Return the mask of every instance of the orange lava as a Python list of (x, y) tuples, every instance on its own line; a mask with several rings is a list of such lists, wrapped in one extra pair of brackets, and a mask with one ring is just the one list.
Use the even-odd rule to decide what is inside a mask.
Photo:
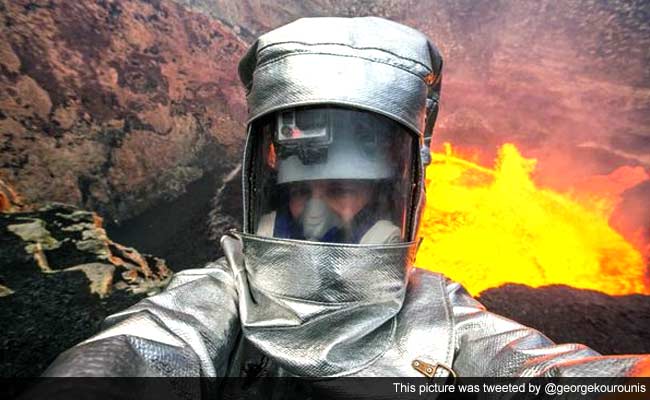
[[(515, 145), (507, 144), (501, 148), (494, 169), (483, 167), (454, 154), (447, 143), (445, 154), (433, 154), (433, 161), (427, 169), (427, 207), (424, 214), (420, 232), (424, 238), (415, 263), (420, 267), (440, 272), (461, 283), (473, 294), (507, 283), (518, 283), (536, 287), (554, 284), (563, 284), (578, 288), (595, 290), (612, 295), (650, 294), (646, 263), (640, 251), (627, 241), (607, 223), (618, 197), (585, 191), (580, 193), (562, 194), (549, 189), (537, 187), (531, 177), (536, 161), (522, 157)], [(645, 175), (637, 178), (643, 180), (649, 178)]]

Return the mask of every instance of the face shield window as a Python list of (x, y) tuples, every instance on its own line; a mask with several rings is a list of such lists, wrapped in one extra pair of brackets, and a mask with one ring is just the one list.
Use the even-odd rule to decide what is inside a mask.
[(334, 243), (369, 244), (393, 243), (407, 241), (409, 217), (414, 182), (412, 163), (416, 140), (412, 133), (386, 117), (370, 112), (338, 108), (302, 108), (278, 112), (253, 124), (249, 179), (249, 216), (253, 232), (260, 236)]

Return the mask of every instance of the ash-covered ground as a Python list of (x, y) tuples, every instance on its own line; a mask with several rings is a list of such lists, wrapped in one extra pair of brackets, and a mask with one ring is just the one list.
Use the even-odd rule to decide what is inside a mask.
[(627, 354), (650, 353), (650, 296), (642, 295), (612, 296), (593, 291), (576, 289), (566, 286), (550, 286), (536, 289), (521, 285), (510, 284), (482, 292), (478, 298), (490, 311), (507, 317), (528, 326), (536, 328), (558, 343), (583, 343), (604, 354)]

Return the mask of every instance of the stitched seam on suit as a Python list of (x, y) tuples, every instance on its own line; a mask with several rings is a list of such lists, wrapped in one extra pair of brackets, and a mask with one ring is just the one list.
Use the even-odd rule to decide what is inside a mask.
[(382, 110), (376, 107), (369, 106), (360, 102), (350, 101), (343, 101), (337, 98), (320, 98), (317, 100), (299, 101), (295, 101), (285, 104), (269, 106), (262, 108), (259, 107), (253, 110), (255, 111), (252, 117), (249, 117), (249, 122), (263, 115), (292, 106), (296, 107), (310, 105), (317, 105), (326, 103), (334, 105), (356, 107), (368, 111), (376, 112), (377, 113), (393, 119), (401, 123), (408, 128), (409, 134), (415, 135), (415, 138), (422, 136), (422, 129), (402, 117), (389, 114)]
[(317, 242), (304, 241), (291, 239), (281, 239), (269, 237), (262, 237), (247, 233), (241, 232), (234, 232), (234, 234), (256, 241), (277, 244), (281, 244), (292, 247), (301, 246), (321, 247), (332, 248), (337, 248), (366, 250), (371, 249), (377, 250), (394, 249), (407, 249), (416, 244), (418, 242), (409, 242), (393, 244), (377, 244), (369, 245), (351, 244), (339, 243)]
[(427, 85), (424, 77), (404, 67), (403, 67), (383, 61), (367, 57), (364, 57), (356, 55), (346, 55), (334, 53), (324, 52), (298, 51), (293, 51), (292, 53), (278, 57), (272, 59), (258, 65), (256, 71), (257, 71), (266, 67), (289, 57), (303, 55), (326, 55), (359, 59), (382, 64), (401, 70), (415, 76), (422, 81)]
[[(310, 300), (289, 296), (275, 292), (271, 290), (261, 288), (255, 285), (255, 280), (249, 277), (249, 285), (258, 291), (264, 294), (269, 295), (269, 294), (282, 299), (291, 301), (308, 303), (309, 304), (327, 306), (331, 305), (332, 306), (350, 305), (359, 304), (367, 304), (368, 298), (379, 301), (386, 300), (394, 300), (396, 296), (387, 296), (385, 299), (383, 298), (372, 297), (372, 296), (359, 300), (352, 301), (330, 302), (323, 302), (314, 300)], [(398, 292), (404, 292), (407, 290), (403, 288)]]
[(397, 54), (388, 50), (380, 48), (374, 47), (357, 47), (349, 45), (350, 44), (332, 42), (312, 43), (303, 42), (297, 41), (287, 41), (283, 42), (278, 42), (269, 44), (257, 50), (257, 54), (259, 54), (266, 49), (275, 46), (287, 44), (298, 44), (306, 46), (319, 46), (323, 45), (328, 46), (340, 46), (345, 47), (356, 50), (373, 50), (389, 54), (395, 57), (400, 59), (409, 61), (419, 65), (423, 67), (430, 72), (433, 72), (432, 68), (421, 62), (417, 60)]
[(339, 374), (334, 375), (334, 377), (342, 377), (349, 376), (371, 367), (374, 364), (381, 360), (390, 349), (390, 345), (392, 345), (395, 341), (396, 334), (397, 330), (397, 315), (392, 317), (390, 338), (389, 341), (389, 346), (383, 351), (378, 355), (372, 359), (368, 361), (368, 363), (358, 368), (351, 371)]
[[(301, 325), (289, 326), (277, 326), (257, 327), (254, 329), (275, 331), (288, 330), (292, 330), (304, 328), (305, 326), (312, 325), (321, 321), (322, 320), (342, 311), (346, 311), (358, 309), (362, 308), (365, 304), (358, 304), (353, 307), (347, 308), (343, 308), (332, 311), (328, 314), (315, 316), (311, 319), (307, 321), (301, 321)], [(397, 314), (391, 317), (384, 322), (384, 324), (390, 320), (392, 324), (396, 324), (395, 318)]]
[[(453, 368), (453, 355), (455, 352), (455, 322), (453, 314), (453, 310), (451, 306), (449, 297), (446, 288), (445, 280), (442, 275), (438, 275), (438, 281), (443, 295), (445, 306), (445, 310), (446, 316), (449, 322), (448, 329), (448, 334), (447, 349), (446, 354), (445, 361), (449, 360), (450, 366), (448, 367)], [(450, 358), (450, 352), (452, 353)]]
[[(335, 373), (331, 375), (322, 376), (319, 378), (324, 378), (343, 377), (353, 375), (357, 373), (366, 369), (377, 362), (382, 359), (384, 355), (388, 352), (392, 343), (394, 343), (397, 329), (397, 321), (395, 316), (391, 318), (391, 323), (390, 334), (389, 338), (385, 340), (386, 344), (385, 349), (375, 356), (361, 365), (354, 368), (352, 370)], [(300, 325), (302, 326), (279, 328), (263, 328), (266, 330), (281, 330), (296, 329), (304, 327), (306, 325)], [(289, 367), (288, 370), (292, 370)]]

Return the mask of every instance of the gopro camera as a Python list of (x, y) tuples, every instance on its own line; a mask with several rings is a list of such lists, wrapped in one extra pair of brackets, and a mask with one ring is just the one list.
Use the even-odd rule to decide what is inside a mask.
[(277, 118), (275, 140), (278, 145), (279, 155), (282, 158), (286, 158), (292, 155), (297, 155), (304, 165), (310, 164), (321, 163), (327, 159), (327, 148), (331, 144), (333, 139), (329, 121), (329, 110), (325, 109), (304, 109), (302, 110), (292, 110), (279, 112)]

